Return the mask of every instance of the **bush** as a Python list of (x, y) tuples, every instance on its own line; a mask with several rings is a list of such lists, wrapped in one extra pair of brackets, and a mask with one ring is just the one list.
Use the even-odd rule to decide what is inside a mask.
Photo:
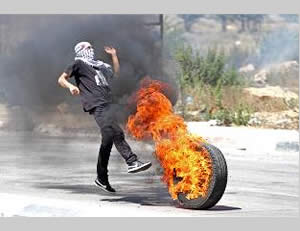
[[(242, 102), (240, 98), (236, 99), (235, 94), (239, 95), (243, 94), (239, 90), (242, 85), (244, 84), (237, 70), (234, 67), (228, 68), (226, 64), (227, 58), (222, 50), (219, 51), (215, 48), (208, 49), (206, 56), (200, 56), (198, 52), (193, 50), (190, 46), (186, 47), (183, 46), (176, 50), (175, 59), (179, 65), (180, 72), (178, 74), (181, 90), (181, 100), (182, 104), (180, 106), (183, 115), (187, 120), (186, 116), (188, 115), (187, 110), (200, 110), (202, 114), (201, 118), (208, 120), (209, 119), (215, 119), (220, 121), (224, 125), (228, 126), (232, 124), (241, 125), (247, 125), (251, 115), (249, 108), (246, 104), (237, 104), (237, 102)], [(186, 99), (192, 96), (193, 100), (194, 99), (192, 104), (187, 104)], [(228, 101), (224, 102), (224, 93), (229, 94), (229, 99), (226, 94), (226, 97)]]
[(228, 126), (232, 124), (232, 114), (228, 109), (224, 108), (223, 108), (219, 110), (214, 114), (212, 115), (211, 119), (215, 119), (221, 122), (222, 125)]
[(236, 69), (232, 68), (225, 72), (220, 80), (221, 84), (226, 86), (231, 85), (242, 85), (244, 82), (240, 76)]
[(241, 104), (240, 103), (237, 107), (230, 110), (229, 108), (221, 108), (217, 111), (211, 117), (211, 119), (215, 119), (220, 121), (221, 124), (228, 126), (232, 124), (238, 125), (238, 126), (242, 125), (244, 126), (248, 125), (248, 123), (251, 117), (251, 111), (249, 107)]
[(252, 110), (247, 105), (239, 104), (237, 108), (236, 108), (234, 113), (233, 114), (233, 123), (237, 125), (242, 125), (246, 126), (248, 123), (251, 117), (251, 114)]
[(193, 52), (193, 49), (189, 46), (187, 47), (183, 46), (177, 50), (175, 54), (175, 59), (179, 65), (181, 73), (181, 80), (186, 84), (190, 84), (194, 85), (199, 82), (213, 86), (217, 86), (218, 82), (224, 85), (241, 85), (242, 83), (241, 79), (238, 73), (235, 69), (231, 68), (226, 68), (226, 57), (223, 50), (219, 51), (215, 48), (208, 49), (208, 53), (204, 56), (200, 56), (198, 52)]

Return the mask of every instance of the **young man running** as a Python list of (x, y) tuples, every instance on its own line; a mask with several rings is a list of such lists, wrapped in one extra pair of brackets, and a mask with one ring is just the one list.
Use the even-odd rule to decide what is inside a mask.
[[(72, 95), (80, 95), (81, 101), (83, 106), (83, 110), (93, 115), (100, 129), (102, 137), (97, 166), (97, 178), (94, 184), (103, 190), (113, 193), (116, 190), (112, 188), (108, 180), (108, 162), (113, 143), (128, 165), (128, 173), (134, 173), (146, 170), (151, 166), (151, 162), (144, 163), (138, 160), (136, 155), (132, 151), (125, 139), (123, 130), (119, 126), (114, 114), (111, 109), (113, 107), (112, 100), (112, 95), (110, 85), (110, 80), (114, 77), (119, 76), (120, 67), (116, 51), (113, 47), (104, 47), (105, 52), (111, 55), (112, 58), (113, 68), (108, 64), (94, 58), (94, 51), (92, 45), (88, 42), (80, 42), (75, 47), (75, 60), (69, 65), (68, 65), (57, 81), (62, 88), (68, 88)], [(71, 77), (75, 77), (76, 86), (67, 80)]]

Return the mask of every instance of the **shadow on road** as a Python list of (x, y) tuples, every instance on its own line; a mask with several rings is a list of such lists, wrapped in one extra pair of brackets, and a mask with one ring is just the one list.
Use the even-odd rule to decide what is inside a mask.
[(70, 185), (52, 184), (42, 184), (44, 185), (39, 185), (35, 187), (46, 189), (56, 189), (60, 190), (69, 191), (70, 193), (79, 194), (99, 194), (99, 189), (92, 185), (77, 184), (71, 185)]
[(222, 205), (216, 205), (211, 208), (202, 210), (200, 209), (188, 209), (184, 208), (177, 204), (175, 206), (179, 209), (187, 210), (202, 211), (227, 211), (236, 210), (240, 210), (243, 208), (237, 207), (228, 206)]
[(240, 210), (243, 208), (237, 207), (228, 206), (222, 205), (217, 205), (207, 210), (208, 211), (219, 211), (234, 210)]
[[(36, 187), (47, 189), (55, 189), (67, 191), (74, 194), (92, 194), (100, 196), (100, 201), (106, 202), (121, 203), (131, 203), (138, 204), (142, 206), (162, 206), (171, 207), (169, 206), (180, 208), (176, 202), (177, 201), (173, 201), (168, 193), (164, 188), (158, 187), (151, 187), (130, 189), (124, 190), (115, 194), (107, 193), (103, 191), (92, 185), (78, 184), (69, 185), (55, 184), (40, 184)], [(205, 211), (221, 211), (240, 210), (242, 208), (223, 205), (217, 205)]]
[(170, 197), (168, 193), (164, 188), (156, 187), (135, 188), (129, 189), (125, 189), (120, 192), (113, 194), (107, 193), (99, 189), (93, 185), (76, 184), (72, 185), (52, 184), (40, 184), (35, 186), (36, 187), (46, 189), (54, 189), (67, 191), (74, 194), (93, 194), (101, 196), (100, 201), (114, 202), (118, 203), (122, 202), (139, 204), (143, 206), (173, 206), (174, 202)]
[(118, 198), (101, 199), (101, 201), (112, 202), (123, 202), (139, 204), (143, 206), (173, 206), (174, 204), (173, 200), (170, 199), (168, 195), (168, 198), (162, 197), (161, 196), (159, 197), (152, 194), (149, 195), (145, 196), (134, 195)]

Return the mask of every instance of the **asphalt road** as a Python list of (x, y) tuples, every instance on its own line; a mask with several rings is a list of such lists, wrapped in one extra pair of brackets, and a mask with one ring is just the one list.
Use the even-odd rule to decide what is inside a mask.
[(298, 174), (299, 170), (299, 155), (298, 151), (262, 152), (257, 146), (257, 152), (253, 153), (245, 148), (224, 145), (220, 144), (228, 165), (229, 177), (225, 193), (217, 205), (209, 210), (188, 210), (179, 208), (169, 195), (166, 187), (160, 180), (161, 170), (152, 153), (153, 145), (128, 140), (135, 152), (144, 160), (151, 160), (154, 164), (152, 168), (145, 172), (136, 174), (127, 174), (126, 169), (126, 164), (114, 148), (109, 165), (110, 182), (118, 192), (116, 195), (110, 195), (98, 190), (93, 184), (96, 174), (96, 166), (98, 147), (98, 137), (52, 137), (20, 132), (16, 133), (0, 132), (0, 161), (1, 165), (0, 206), (0, 216), (7, 216), (210, 216), (214, 217), (225, 216), (254, 216), (258, 217), (289, 216), (299, 216)]

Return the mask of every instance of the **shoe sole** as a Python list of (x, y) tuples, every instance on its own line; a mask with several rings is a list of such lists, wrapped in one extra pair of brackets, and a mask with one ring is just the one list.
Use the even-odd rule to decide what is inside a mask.
[(144, 163), (146, 164), (142, 165), (139, 167), (132, 170), (128, 170), (128, 173), (135, 173), (147, 170), (149, 168), (153, 165), (152, 164), (151, 162), (147, 163)]
[(111, 194), (115, 194), (116, 192), (109, 191), (101, 185), (99, 184), (94, 181), (94, 185), (98, 188), (106, 192)]

